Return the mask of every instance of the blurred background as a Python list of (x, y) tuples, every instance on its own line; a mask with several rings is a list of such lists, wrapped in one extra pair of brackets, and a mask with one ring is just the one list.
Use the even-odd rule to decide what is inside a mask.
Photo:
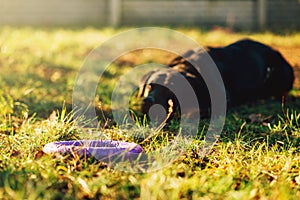
[(294, 29), (300, 27), (300, 0), (63, 0), (53, 0), (49, 1), (45, 0), (0, 0), (0, 25), (25, 25), (46, 26), (69, 25), (122, 26), (160, 25), (201, 26), (220, 26), (230, 28), (246, 30), (269, 29)]
[[(300, 59), (299, 55), (300, 47), (300, 0), (62, 0), (0, 0), (0, 106), (7, 107), (7, 99), (1, 103), (1, 96), (16, 102), (24, 103), (29, 111), (29, 115), (34, 113), (43, 118), (48, 117), (53, 110), (60, 109), (63, 103), (71, 110), (73, 89), (76, 76), (86, 57), (92, 50), (115, 35), (130, 28), (149, 26), (160, 26), (172, 28), (192, 38), (204, 46), (224, 46), (243, 38), (250, 38), (265, 43), (280, 51), (293, 67), (296, 75), (295, 86), (293, 92), (293, 96), (300, 96)], [(166, 64), (171, 60), (171, 56), (140, 51), (119, 58), (108, 72), (109, 76), (100, 84), (97, 90), (99, 96), (95, 97), (102, 110), (109, 110), (109, 92), (113, 91), (112, 77), (116, 78), (135, 66), (144, 63), (154, 62)], [(15, 109), (15, 105), (11, 103), (11, 113)]]

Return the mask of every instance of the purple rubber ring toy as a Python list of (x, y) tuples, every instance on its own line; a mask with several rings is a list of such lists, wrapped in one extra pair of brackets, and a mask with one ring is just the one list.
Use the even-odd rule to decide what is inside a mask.
[(61, 154), (63, 155), (74, 154), (79, 156), (94, 157), (98, 160), (106, 162), (125, 160), (133, 160), (137, 159), (143, 150), (141, 146), (135, 143), (125, 142), (110, 140), (77, 140), (75, 141), (61, 141), (49, 143), (44, 146), (43, 151), (47, 154)]

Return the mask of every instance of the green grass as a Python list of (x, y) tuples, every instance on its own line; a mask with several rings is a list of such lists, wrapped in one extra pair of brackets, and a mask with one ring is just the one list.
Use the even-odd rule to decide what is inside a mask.
[[(221, 137), (210, 153), (203, 158), (199, 156), (201, 141), (197, 138), (186, 152), (168, 167), (151, 173), (130, 174), (116, 170), (94, 159), (81, 159), (75, 156), (49, 156), (42, 153), (43, 146), (52, 141), (88, 138), (97, 138), (100, 130), (107, 138), (139, 142), (148, 153), (165, 145), (172, 137), (172, 131), (160, 130), (160, 134), (143, 144), (139, 138), (135, 137), (135, 133), (153, 133), (156, 128), (144, 127), (141, 123), (135, 130), (129, 127), (117, 128), (110, 119), (109, 97), (99, 95), (95, 99), (101, 121), (98, 129), (77, 126), (72, 109), (72, 92), (77, 72), (90, 51), (112, 36), (125, 30), (108, 28), (98, 29), (93, 28), (69, 29), (57, 28), (1, 27), (0, 32), (0, 176), (0, 199), (168, 199), (300, 199), (300, 138), (300, 85), (297, 79), (289, 101), (283, 103), (275, 100), (258, 101), (229, 110)], [(211, 31), (194, 28), (176, 28), (180, 31), (204, 45), (225, 45), (236, 40), (247, 37), (259, 40), (275, 47), (295, 66), (296, 76), (299, 77), (300, 58), (298, 53), (300, 48), (300, 33), (275, 34), (270, 32), (258, 33), (234, 33), (230, 34), (220, 31)], [(150, 58), (145, 54), (138, 52), (121, 58), (113, 65), (103, 82), (98, 87), (98, 91), (105, 91), (101, 94), (110, 94), (113, 88), (112, 79), (121, 75), (132, 66), (145, 62), (157, 61), (164, 62), (168, 55)], [(176, 129), (176, 123), (171, 128)]]

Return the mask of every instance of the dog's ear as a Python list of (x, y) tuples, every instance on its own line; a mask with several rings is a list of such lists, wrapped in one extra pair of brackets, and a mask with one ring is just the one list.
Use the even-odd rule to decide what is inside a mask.
[(172, 60), (171, 60), (169, 64), (168, 62), (168, 66), (173, 67), (179, 64), (180, 63), (184, 62), (185, 60), (183, 57), (179, 56), (177, 57), (176, 57)]
[(157, 71), (152, 70), (154, 71), (151, 71), (144, 75), (140, 81), (139, 85), (139, 89), (138, 96), (136, 97), (140, 98), (142, 97), (145, 91), (145, 88), (148, 81), (152, 74), (153, 74)]

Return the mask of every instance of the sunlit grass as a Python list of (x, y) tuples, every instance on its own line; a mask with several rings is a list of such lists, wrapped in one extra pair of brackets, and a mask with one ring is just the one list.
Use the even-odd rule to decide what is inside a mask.
[[(286, 102), (271, 100), (259, 101), (234, 108), (228, 112), (224, 129), (217, 144), (206, 157), (200, 157), (201, 137), (197, 138), (175, 162), (163, 169), (148, 174), (131, 174), (116, 170), (94, 159), (82, 159), (70, 156), (49, 156), (42, 153), (43, 146), (50, 142), (60, 140), (89, 139), (105, 138), (140, 143), (146, 152), (151, 152), (168, 145), (178, 132), (178, 124), (174, 123), (167, 130), (145, 125), (145, 118), (135, 124), (115, 124), (110, 113), (109, 96), (114, 88), (114, 81), (133, 67), (143, 63), (155, 62), (166, 63), (173, 55), (154, 54), (151, 58), (148, 53), (136, 52), (124, 56), (115, 61), (98, 87), (98, 94), (95, 99), (100, 121), (97, 128), (79, 126), (82, 122), (89, 123), (83, 119), (74, 119), (76, 111), (72, 110), (72, 93), (77, 73), (90, 51), (113, 36), (128, 29), (97, 28), (61, 28), (1, 27), (0, 34), (0, 199), (136, 199), (141, 198), (149, 199), (300, 199), (300, 154), (299, 149), (300, 89), (298, 69), (296, 75), (297, 79), (290, 99)], [(299, 65), (300, 33), (295, 32), (276, 34), (269, 32), (256, 33), (212, 31), (195, 28), (175, 28), (195, 40), (200, 44), (215, 46), (226, 45), (239, 39), (248, 37), (268, 44), (281, 51), (294, 66)], [(207, 121), (203, 120), (201, 126), (207, 126)], [(159, 134), (151, 134), (157, 130)], [(169, 156), (166, 151), (163, 156)], [(133, 117), (138, 117), (134, 112)], [(150, 135), (149, 140), (144, 141)]]

